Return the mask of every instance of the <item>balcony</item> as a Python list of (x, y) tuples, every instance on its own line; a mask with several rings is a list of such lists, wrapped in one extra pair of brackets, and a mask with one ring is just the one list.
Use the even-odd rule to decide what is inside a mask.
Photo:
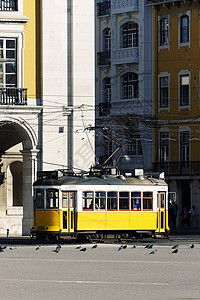
[(139, 47), (136, 47), (132, 48), (125, 48), (117, 49), (112, 51), (112, 63), (115, 64), (133, 63), (138, 63), (139, 61)]
[(146, 4), (149, 5), (153, 5), (156, 9), (156, 6), (161, 5), (163, 5), (169, 8), (170, 8), (171, 3), (172, 4), (179, 7), (182, 0), (146, 0)]
[(0, 11), (16, 11), (18, 10), (17, 3), (19, 1), (15, 0), (0, 0)]
[(132, 12), (137, 12), (139, 9), (139, 0), (112, 0), (112, 13), (115, 14), (125, 13)]
[(165, 175), (168, 176), (189, 176), (200, 175), (200, 161), (190, 161), (186, 162), (169, 162), (157, 163), (153, 163), (153, 171), (156, 172), (165, 172)]
[(27, 105), (27, 89), (17, 88), (0, 88), (0, 105)]
[(109, 114), (110, 114), (110, 108), (111, 106), (109, 102), (102, 102), (104, 103), (99, 103), (99, 116), (105, 116)]
[(105, 51), (103, 52), (98, 52), (97, 55), (97, 66), (101, 66), (110, 65), (111, 61), (111, 52), (109, 51)]
[(105, 1), (107, 2), (97, 3), (97, 16), (99, 17), (106, 16), (110, 16), (110, 9), (111, 11), (110, 7), (111, 9), (110, 1)]

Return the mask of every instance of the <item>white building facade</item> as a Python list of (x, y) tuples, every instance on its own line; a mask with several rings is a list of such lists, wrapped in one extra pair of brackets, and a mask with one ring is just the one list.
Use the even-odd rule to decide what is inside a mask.
[[(118, 166), (122, 172), (129, 172), (134, 173), (134, 168), (143, 168), (147, 171), (151, 170), (152, 156), (152, 128), (153, 124), (152, 113), (152, 69), (151, 58), (152, 52), (151, 48), (152, 34), (151, 28), (152, 24), (151, 10), (146, 5), (146, 1), (130, 0), (108, 0), (106, 1), (96, 0), (96, 54), (97, 58), (96, 65), (96, 127), (108, 127), (117, 139), (124, 145), (125, 149), (118, 163)], [(102, 164), (115, 149), (117, 146), (103, 136), (98, 128), (96, 135), (96, 152), (97, 160)], [(116, 163), (117, 156), (113, 156), (112, 163)]]
[(87, 131), (86, 127), (94, 125), (94, 101), (95, 97), (94, 86), (94, 4), (92, 0), (59, 0), (59, 5), (57, 0), (23, 0), (9, 1), (1, 1), (0, 10), (0, 46), (1, 50), (0, 65), (0, 136), (1, 140), (0, 149), (1, 166), (0, 181), (0, 234), (6, 234), (8, 228), (11, 235), (20, 234), (29, 235), (33, 220), (33, 193), (32, 186), (38, 170), (70, 169), (77, 170), (87, 170), (94, 162), (94, 133)]

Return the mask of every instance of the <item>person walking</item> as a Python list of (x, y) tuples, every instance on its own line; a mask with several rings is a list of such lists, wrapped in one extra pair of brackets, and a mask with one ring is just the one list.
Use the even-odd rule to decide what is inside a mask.
[(190, 228), (196, 228), (196, 214), (195, 205), (193, 205), (189, 212), (190, 218)]

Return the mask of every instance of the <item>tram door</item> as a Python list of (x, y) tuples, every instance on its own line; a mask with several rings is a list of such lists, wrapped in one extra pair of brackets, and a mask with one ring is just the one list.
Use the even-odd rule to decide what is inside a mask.
[(158, 192), (157, 197), (157, 214), (158, 214), (157, 218), (158, 222), (157, 229), (158, 232), (165, 232), (166, 222), (166, 193), (164, 192)]
[(61, 215), (61, 228), (62, 232), (71, 233), (75, 232), (74, 231), (74, 220), (75, 216), (74, 212), (75, 196), (75, 192), (62, 192), (62, 210), (63, 208)]

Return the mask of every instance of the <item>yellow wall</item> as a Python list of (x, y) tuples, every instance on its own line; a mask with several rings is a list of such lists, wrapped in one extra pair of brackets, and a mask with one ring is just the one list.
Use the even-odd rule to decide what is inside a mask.
[[(198, 85), (199, 87), (199, 78), (200, 66), (198, 62), (200, 58), (200, 50), (199, 43), (200, 39), (199, 30), (199, 13), (200, 5), (191, 0), (191, 5), (181, 4), (179, 9), (177, 6), (171, 5), (169, 9), (161, 5), (159, 11), (153, 8), (154, 20), (154, 38), (153, 42), (154, 60), (153, 68), (154, 72), (153, 99), (155, 99), (155, 103), (154, 107), (157, 120), (171, 120), (171, 126), (169, 123), (160, 127), (164, 128), (166, 126), (170, 131), (171, 137), (177, 141), (170, 141), (170, 161), (179, 161), (179, 129), (184, 126), (190, 127), (191, 133), (191, 138), (200, 138), (198, 122), (184, 122), (185, 119), (199, 117), (200, 109), (200, 103), (197, 90), (186, 53), (185, 47), (178, 47), (178, 14), (182, 12), (191, 11), (190, 24), (190, 47), (186, 47)], [(170, 110), (158, 111), (158, 75), (162, 72), (168, 72), (170, 75)], [(190, 95), (191, 99), (190, 104), (190, 109), (187, 108), (178, 110), (179, 96), (179, 88), (178, 73), (182, 70), (187, 70), (191, 73), (190, 90)], [(169, 49), (162, 49), (158, 51), (158, 15), (170, 15), (170, 36)], [(200, 151), (198, 151), (200, 141), (194, 139), (191, 142), (191, 155), (190, 160), (195, 161), (200, 160)], [(158, 142), (158, 131), (155, 132), (155, 151), (154, 155), (155, 159), (158, 158), (158, 151), (159, 147)], [(172, 121), (178, 121), (180, 122), (178, 124)]]

